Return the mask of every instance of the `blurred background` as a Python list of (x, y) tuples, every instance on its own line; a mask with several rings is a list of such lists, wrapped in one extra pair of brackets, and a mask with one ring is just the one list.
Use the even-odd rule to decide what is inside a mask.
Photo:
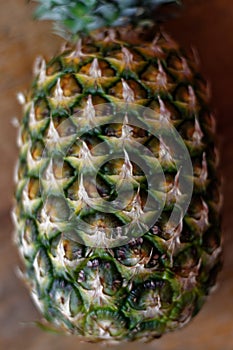
[[(75, 337), (59, 336), (43, 332), (32, 323), (40, 317), (35, 308), (24, 285), (16, 276), (15, 270), (19, 260), (16, 250), (12, 243), (12, 226), (10, 215), (12, 204), (13, 182), (13, 170), (15, 161), (17, 157), (16, 136), (16, 131), (11, 122), (14, 117), (20, 117), (21, 109), (16, 100), (17, 92), (27, 90), (31, 80), (31, 67), (36, 56), (42, 53), (50, 58), (61, 46), (63, 40), (51, 34), (51, 25), (47, 23), (36, 23), (31, 18), (34, 5), (27, 5), (26, 0), (1, 0), (0, 23), (0, 111), (1, 115), (0, 134), (0, 218), (1, 222), (0, 231), (0, 349), (15, 350), (36, 350), (47, 349), (51, 350), (76, 349), (89, 350), (102, 348), (98, 345), (80, 344)], [(198, 49), (202, 64), (202, 70), (204, 74), (211, 82), (213, 98), (212, 102), (216, 115), (221, 153), (221, 167), (224, 180), (223, 192), (224, 196), (223, 219), (224, 251), (224, 267), (218, 279), (219, 283), (217, 290), (212, 294), (202, 310), (190, 324), (182, 330), (167, 335), (151, 344), (143, 345), (144, 349), (165, 350), (233, 350), (233, 238), (232, 234), (233, 220), (232, 210), (233, 185), (233, 125), (233, 0), (215, 0), (209, 1), (197, 0), (192, 2), (179, 18), (171, 21), (164, 26), (168, 32), (180, 43), (186, 47), (192, 45)], [(116, 348), (123, 350), (140, 350), (143, 344), (122, 344)]]

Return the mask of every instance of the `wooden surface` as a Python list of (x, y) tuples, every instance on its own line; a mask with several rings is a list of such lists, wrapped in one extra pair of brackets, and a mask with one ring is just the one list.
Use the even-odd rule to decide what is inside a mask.
[[(34, 23), (30, 18), (32, 6), (27, 6), (25, 0), (1, 0), (0, 23), (0, 85), (1, 97), (0, 152), (1, 158), (0, 169), (0, 218), (1, 222), (0, 267), (0, 349), (15, 350), (38, 350), (47, 349), (51, 350), (76, 349), (101, 349), (96, 345), (80, 344), (76, 338), (52, 335), (43, 332), (32, 325), (32, 321), (37, 320), (39, 316), (28, 294), (21, 281), (16, 277), (15, 270), (18, 263), (17, 253), (12, 243), (12, 226), (9, 213), (12, 205), (13, 180), (12, 182), (13, 166), (18, 153), (15, 144), (16, 130), (11, 126), (11, 121), (14, 116), (20, 116), (20, 108), (17, 103), (15, 96), (18, 91), (22, 91), (28, 87), (31, 77), (31, 69), (33, 61), (36, 55), (43, 53), (49, 56), (59, 48), (62, 41), (49, 33), (50, 25)], [(198, 48), (205, 74), (212, 81), (213, 99), (213, 105), (217, 112), (217, 118), (221, 151), (221, 163), (222, 171), (225, 181), (223, 190), (225, 199), (223, 214), (224, 251), (225, 261), (224, 267), (219, 279), (219, 286), (217, 290), (211, 297), (197, 317), (184, 329), (165, 336), (152, 344), (143, 345), (145, 349), (166, 350), (233, 350), (233, 241), (232, 237), (233, 217), (232, 213), (233, 183), (233, 93), (232, 89), (233, 73), (233, 5), (232, 0), (214, 0), (208, 1), (200, 0), (201, 6), (194, 5), (189, 8), (185, 16), (166, 25), (169, 31), (182, 45), (187, 47), (191, 44)], [(142, 345), (138, 344), (128, 344), (117, 347), (123, 350), (140, 350)]]

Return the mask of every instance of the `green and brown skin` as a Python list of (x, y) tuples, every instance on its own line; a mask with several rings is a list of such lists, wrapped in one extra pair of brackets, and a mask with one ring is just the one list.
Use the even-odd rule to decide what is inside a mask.
[[(214, 123), (209, 106), (207, 85), (199, 73), (194, 55), (185, 53), (168, 37), (157, 30), (155, 41), (142, 42), (134, 33), (132, 43), (121, 38), (113, 39), (111, 35), (98, 33), (83, 40), (81, 54), (76, 47), (70, 47), (46, 63), (46, 75), (42, 81), (39, 73), (36, 77), (33, 86), (26, 97), (19, 141), (20, 151), (17, 179), (15, 217), (17, 227), (15, 237), (25, 264), (25, 277), (33, 296), (47, 321), (60, 329), (90, 341), (130, 341), (138, 339), (149, 341), (185, 324), (198, 312), (210, 290), (214, 285), (221, 262), (219, 209), (220, 205), (219, 185), (217, 173), (217, 158), (215, 150), (215, 136)], [(51, 120), (56, 128), (80, 108), (85, 106), (90, 95), (94, 104), (124, 102), (122, 78), (134, 93), (135, 102), (161, 113), (160, 98), (170, 116), (170, 121), (183, 138), (192, 159), (194, 190), (190, 205), (182, 223), (182, 230), (175, 238), (166, 233), (165, 224), (170, 208), (167, 203), (156, 225), (140, 238), (132, 240), (129, 244), (114, 248), (90, 248), (87, 243), (82, 245), (64, 235), (63, 230), (52, 229), (46, 231), (43, 227), (43, 210), (50, 216), (52, 223), (57, 222), (52, 203), (44, 203), (41, 197), (39, 179), (42, 164), (40, 160), (44, 149)], [(78, 180), (78, 170), (72, 161), (72, 157), (77, 157), (79, 146), (73, 144), (64, 160), (63, 173), (58, 175), (62, 181), (69, 209), (77, 199)], [(104, 198), (109, 197), (114, 186), (105, 179), (112, 175), (118, 175), (122, 167), (122, 160), (107, 163), (100, 171), (99, 192)], [(90, 152), (93, 144), (101, 142), (103, 136), (111, 138), (121, 137), (121, 128), (110, 125), (96, 132), (84, 136)], [(93, 225), (101, 226), (119, 224), (119, 218), (112, 214), (107, 216), (96, 212), (82, 212), (83, 218)], [(143, 134), (143, 130), (133, 129), (133, 137), (147, 147), (158, 157), (159, 142), (153, 137)], [(161, 161), (167, 188), (173, 187), (176, 173)], [(94, 78), (90, 73), (90, 68), (96, 58), (101, 72), (101, 77)], [(64, 98), (56, 103), (55, 92), (59, 80)], [(30, 125), (30, 114), (32, 103), (34, 107), (35, 125)], [(133, 56), (130, 64), (126, 62), (123, 47)], [(141, 175), (135, 166), (133, 176)], [(83, 209), (78, 208), (75, 215), (79, 215)], [(56, 164), (52, 170), (56, 176)], [(28, 156), (34, 160), (33, 167)], [(141, 191), (140, 196), (146, 195)]]

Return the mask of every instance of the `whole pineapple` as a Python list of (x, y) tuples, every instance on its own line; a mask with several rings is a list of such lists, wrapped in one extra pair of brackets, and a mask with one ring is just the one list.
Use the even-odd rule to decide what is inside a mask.
[(219, 183), (216, 170), (217, 154), (215, 147), (215, 123), (208, 106), (209, 100), (208, 86), (198, 71), (198, 63), (194, 52), (185, 53), (170, 37), (159, 29), (154, 29), (154, 40), (146, 39), (141, 28), (150, 19), (152, 7), (171, 1), (116, 1), (41, 1), (37, 16), (62, 21), (62, 34), (67, 27), (75, 40), (63, 48), (62, 52), (47, 62), (41, 58), (36, 60), (34, 84), (27, 95), (20, 94), (19, 99), (24, 106), (24, 116), (21, 123), (18, 140), (20, 151), (16, 172), (16, 203), (13, 215), (16, 228), (15, 238), (25, 265), (25, 277), (33, 298), (47, 321), (53, 324), (59, 329), (90, 341), (151, 340), (186, 324), (199, 310), (215, 282), (221, 263), (219, 210), (220, 206)]

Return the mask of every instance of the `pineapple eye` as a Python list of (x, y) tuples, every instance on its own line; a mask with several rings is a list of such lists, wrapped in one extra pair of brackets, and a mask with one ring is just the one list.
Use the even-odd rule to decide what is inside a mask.
[(150, 280), (143, 283), (135, 283), (132, 288), (132, 290), (128, 299), (128, 304), (130, 308), (138, 310), (144, 310), (146, 319), (149, 319), (156, 315), (159, 318), (169, 313), (172, 302), (173, 294), (173, 290), (169, 282), (162, 280), (156, 279), (158, 280)]
[(34, 160), (40, 160), (44, 151), (45, 147), (44, 143), (41, 141), (37, 141), (33, 143), (31, 149), (31, 153)]
[(45, 208), (47, 212), (47, 214), (51, 219), (51, 220), (55, 222), (58, 221), (64, 221), (68, 220), (69, 216), (69, 208), (64, 198), (52, 195), (50, 195), (47, 199), (45, 204)]
[(96, 45), (90, 44), (87, 43), (87, 44), (83, 46), (82, 51), (83, 49), (83, 53), (88, 54), (93, 54), (98, 52), (98, 47)]
[(67, 316), (71, 317), (69, 318), (75, 317), (75, 315), (81, 311), (82, 305), (82, 300), (79, 291), (73, 286), (65, 280), (61, 279), (58, 279), (53, 282), (50, 292), (50, 295), (53, 300), (53, 307), (54, 307), (56, 311), (54, 317), (56, 318), (57, 316), (57, 322), (61, 322), (60, 317), (59, 317), (61, 314)]
[[(145, 99), (147, 96), (147, 92), (145, 88), (140, 84), (134, 80), (130, 79), (125, 81), (134, 94), (135, 99)], [(109, 89), (108, 94), (108, 95), (112, 95), (120, 99), (122, 99), (124, 93), (122, 81), (120, 81), (117, 83)]]
[(49, 118), (50, 114), (50, 110), (47, 101), (44, 99), (39, 99), (35, 104), (35, 116), (38, 121), (41, 120), (46, 119), (44, 118)]
[(220, 247), (221, 241), (220, 235), (218, 229), (212, 230), (214, 229), (210, 229), (206, 231), (203, 236), (203, 244), (205, 248), (205, 250), (209, 253), (207, 254), (212, 254), (214, 251)]
[[(106, 60), (100, 59), (98, 59), (98, 68), (99, 68), (101, 72), (101, 76), (106, 77), (114, 77), (115, 75), (115, 71)], [(87, 64), (82, 66), (80, 70), (80, 73), (88, 76), (90, 75), (90, 70), (93, 63), (93, 61)]]
[(82, 89), (78, 82), (73, 75), (69, 74), (68, 74), (61, 77), (60, 84), (63, 91), (63, 93), (65, 97), (69, 97), (79, 93), (83, 90)]
[(198, 264), (200, 257), (198, 252), (196, 248), (195, 247), (191, 247), (184, 250), (177, 254), (177, 255), (174, 259), (174, 271), (179, 274), (179, 275), (188, 277), (190, 274)]
[(30, 199), (32, 199), (39, 198), (41, 194), (40, 192), (40, 188), (39, 179), (35, 178), (31, 178), (29, 182), (29, 186), (27, 187), (29, 187), (28, 192), (29, 192), (28, 194)]
[(27, 126), (25, 125), (23, 125), (22, 128), (21, 135), (21, 139), (23, 143), (26, 143), (29, 139), (29, 131)]
[(122, 246), (123, 247), (113, 249), (113, 253), (115, 258), (122, 264), (129, 267), (135, 266), (138, 264), (147, 267), (151, 266), (151, 258), (153, 257), (154, 260), (155, 255), (153, 254), (154, 248), (151, 248), (150, 244), (146, 241), (145, 241), (141, 238), (136, 239), (138, 240), (132, 240), (128, 245)]
[(56, 73), (60, 72), (62, 68), (62, 66), (59, 60), (55, 59), (54, 61), (50, 62), (51, 63), (47, 65), (46, 74), (49, 76), (51, 76), (55, 74)]
[(183, 66), (182, 59), (178, 56), (174, 54), (173, 54), (169, 55), (169, 56), (167, 60), (167, 64), (169, 68), (172, 68), (176, 70), (182, 70), (183, 68)]
[(99, 60), (99, 65), (103, 76), (108, 77), (114, 77), (116, 73), (115, 71), (110, 65), (107, 61), (103, 60)]
[(178, 87), (174, 93), (175, 100), (185, 103), (188, 105), (188, 112), (190, 113), (195, 112), (198, 110), (199, 102), (192, 86), (191, 85), (185, 86), (187, 85), (182, 85)]
[(100, 303), (105, 303), (106, 296), (112, 296), (116, 294), (120, 291), (120, 287), (122, 286), (122, 279), (114, 264), (112, 262), (101, 259), (92, 259), (87, 262), (82, 268), (78, 274), (78, 281), (84, 289), (91, 291), (92, 290), (93, 297), (99, 298)]
[(25, 161), (21, 161), (18, 166), (17, 173), (18, 179), (22, 179), (27, 173), (28, 169), (27, 163)]
[(75, 170), (69, 163), (69, 162), (65, 160), (65, 161), (61, 163), (61, 159), (59, 158), (56, 159), (54, 156), (53, 161), (53, 170), (55, 178), (60, 179), (64, 179), (68, 178), (70, 179), (74, 176)]

